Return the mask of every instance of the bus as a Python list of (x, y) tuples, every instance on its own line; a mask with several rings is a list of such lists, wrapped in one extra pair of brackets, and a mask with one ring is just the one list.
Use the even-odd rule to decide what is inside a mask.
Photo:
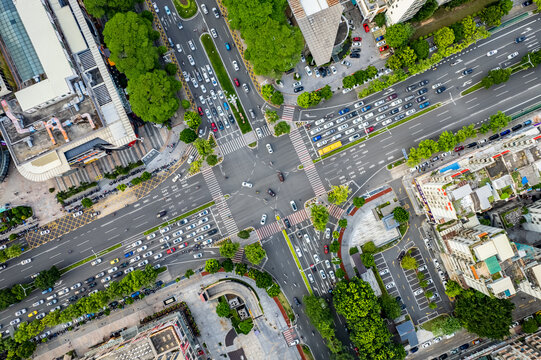
[(341, 147), (342, 147), (342, 145), (341, 141), (338, 141), (334, 143), (323, 148), (319, 150), (318, 151), (319, 155), (321, 156), (330, 152)]

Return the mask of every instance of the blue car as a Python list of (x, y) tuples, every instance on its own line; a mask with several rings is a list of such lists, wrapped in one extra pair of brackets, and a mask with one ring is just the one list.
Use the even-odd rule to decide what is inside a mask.
[(527, 126), (532, 124), (532, 120), (528, 120), (524, 122), (524, 126)]
[(229, 106), (228, 106), (227, 102), (223, 102), (223, 105), (225, 110), (229, 110)]
[(225, 46), (227, 51), (230, 51), (231, 49), (231, 47), (229, 43), (227, 42), (226, 41)]
[(419, 108), (422, 109), (429, 106), (430, 104), (430, 102), (428, 101), (425, 102), (419, 105)]
[(362, 108), (361, 109), (362, 112), (365, 112), (371, 109), (371, 107), (372, 106), (368, 105)]
[(52, 292), (53, 288), (49, 288), (47, 289), (42, 291), (42, 294), (46, 294), (50, 292)]
[(132, 298), (137, 298), (140, 294), (140, 292), (138, 291), (132, 294), (131, 295)]
[(340, 115), (342, 115), (350, 111), (350, 110), (349, 108), (345, 108), (341, 110), (337, 113)]
[(124, 255), (125, 257), (126, 258), (127, 258), (133, 255), (133, 253), (135, 252), (131, 251), (129, 252)]
[(376, 42), (382, 41), (384, 38), (384, 36), (378, 36), (380, 37), (376, 38)]
[(314, 141), (312, 142), (316, 142), (322, 138), (322, 136), (320, 135), (315, 136), (312, 140)]
[(507, 135), (510, 134), (511, 130), (509, 129), (506, 130), (500, 133), (501, 138), (502, 137)]

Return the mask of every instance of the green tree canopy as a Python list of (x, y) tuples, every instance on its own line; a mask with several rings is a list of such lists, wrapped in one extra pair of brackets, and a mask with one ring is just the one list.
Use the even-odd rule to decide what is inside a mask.
[(205, 157), (213, 153), (213, 147), (210, 141), (200, 138), (199, 138), (195, 140), (193, 144), (200, 156)]
[(501, 111), (499, 111), (495, 114), (490, 116), (490, 119), (489, 123), (490, 129), (494, 132), (498, 132), (502, 129), (508, 125), (509, 121), (511, 121), (511, 117), (506, 115), (506, 114)]
[(480, 17), (483, 22), (488, 26), (499, 26), (501, 23), (501, 18), (503, 14), (499, 5), (500, 4), (496, 4), (487, 7), (481, 11)]
[(110, 16), (117, 12), (125, 12), (129, 11), (133, 9), (136, 2), (136, 0), (84, 0), (84, 4), (86, 9), (88, 13), (97, 18), (100, 18), (106, 15)]
[(457, 22), (449, 26), (450, 27), (454, 34), (454, 42), (457, 43), (461, 42), (465, 37), (464, 26), (462, 23), (463, 22)]
[(365, 203), (366, 201), (364, 197), (355, 197), (353, 200), (353, 205), (358, 208), (362, 207)]
[(114, 62), (119, 71), (123, 72), (130, 80), (134, 80), (139, 76), (155, 68), (158, 60), (158, 50), (153, 43), (156, 38), (151, 22), (134, 12), (117, 13), (106, 23), (103, 32), (104, 40), (111, 53), (110, 59)]
[(265, 112), (265, 115), (268, 121), (272, 123), (276, 123), (275, 122), (280, 119), (279, 118), (276, 111), (267, 109)]
[(537, 332), (537, 331), (539, 327), (534, 317), (523, 322), (522, 326), (522, 330), (526, 333), (532, 333)]
[(398, 23), (391, 26), (387, 28), (385, 36), (387, 44), (392, 47), (398, 48), (407, 43), (413, 33), (413, 28), (410, 24), (406, 23)]
[(440, 316), (432, 321), (433, 327), (433, 331), (434, 335), (438, 336), (445, 335), (450, 335), (461, 329), (461, 325), (459, 320), (455, 317), (451, 316)]
[(434, 37), (434, 41), (436, 45), (439, 49), (444, 49), (453, 44), (455, 39), (454, 31), (447, 27), (443, 27), (441, 28), (435, 32)]
[(191, 143), (197, 139), (198, 138), (197, 133), (193, 130), (189, 128), (185, 128), (187, 129), (182, 130), (179, 136), (179, 140), (184, 142), (185, 143)]
[(409, 212), (402, 207), (395, 207), (392, 212), (396, 221), (400, 223), (407, 222), (409, 219)]
[(347, 201), (348, 196), (351, 191), (347, 185), (342, 185), (338, 186), (332, 186), (330, 191), (328, 195), (328, 201), (332, 203), (332, 204), (339, 205)]
[(317, 105), (321, 100), (321, 96), (316, 92), (302, 92), (297, 98), (297, 104), (301, 107), (306, 108)]
[(235, 267), (235, 273), (238, 275), (243, 276), (246, 274), (247, 270), (247, 265), (243, 263), (237, 263)]
[(181, 86), (180, 82), (169, 76), (162, 70), (156, 70), (141, 75), (134, 79), (130, 79), (128, 83), (128, 90), (130, 94), (130, 103), (134, 112), (141, 117), (141, 119), (147, 122), (152, 122), (162, 124), (175, 114), (179, 106), (179, 101), (175, 93), (180, 90)]
[(457, 141), (456, 137), (453, 133), (448, 131), (444, 131), (440, 136), (438, 140), (438, 147), (440, 151), (447, 151), (452, 150), (457, 143)]
[(375, 266), (375, 262), (374, 257), (372, 254), (368, 253), (362, 253), (361, 255), (361, 259), (364, 265), (368, 268), (374, 266)]
[(184, 114), (184, 121), (186, 122), (187, 126), (194, 130), (195, 130), (199, 127), (201, 123), (201, 119), (200, 115), (196, 112), (190, 111), (186, 111)]
[(261, 246), (259, 242), (256, 242), (245, 247), (245, 253), (247, 260), (251, 263), (255, 265), (258, 265), (266, 256), (266, 252)]
[(338, 223), (339, 227), (344, 228), (346, 228), (348, 224), (347, 219), (340, 219)]
[(274, 128), (275, 134), (277, 136), (279, 136), (283, 134), (287, 134), (289, 133), (291, 128), (289, 124), (288, 123), (284, 121), (281, 121), (277, 123)]
[(61, 274), (59, 270), (54, 266), (49, 269), (50, 270), (45, 270), (41, 271), (34, 281), (34, 285), (40, 289), (45, 290), (49, 288), (54, 286), (55, 282), (60, 278)]
[(279, 285), (275, 283), (273, 283), (270, 287), (266, 289), (266, 291), (269, 297), (274, 297), (279, 295), (281, 291)]
[(385, 25), (386, 23), (386, 19), (385, 14), (384, 12), (380, 12), (375, 16), (373, 20), (377, 25), (377, 26), (381, 27)]
[(400, 57), (399, 53), (395, 53), (388, 58), (386, 62), (386, 67), (393, 70), (397, 70), (403, 67), (404, 65), (401, 57)]
[(270, 102), (271, 100), (271, 103), (277, 106), (278, 106), (282, 105), (284, 101), (284, 97), (282, 93), (278, 91), (275, 91), (271, 97)]
[(418, 268), (417, 260), (409, 255), (405, 255), (401, 261), (401, 265), (404, 269), (409, 270), (413, 270)]
[(425, 20), (431, 17), (433, 14), (438, 8), (438, 4), (437, 0), (427, 0), (424, 4), (419, 10), (413, 17), (411, 21), (417, 22)]
[(329, 247), (329, 251), (333, 253), (337, 253), (338, 252), (340, 247), (340, 243), (338, 241), (334, 240), (335, 241), (332, 241)]
[(386, 293), (385, 293), (380, 296), (379, 301), (381, 307), (386, 317), (391, 320), (398, 318), (401, 314), (401, 309), (399, 304), (397, 300), (393, 297)]
[(461, 286), (456, 282), (451, 280), (449, 280), (446, 285), (446, 288), (445, 293), (450, 297), (455, 297), (459, 295), (463, 290)]
[(85, 208), (89, 208), (92, 207), (93, 203), (91, 199), (87, 198), (83, 198), (81, 201), (81, 203)]
[(219, 249), (220, 253), (220, 255), (227, 258), (231, 258), (235, 255), (241, 245), (237, 242), (232, 242), (231, 240), (227, 240), (221, 244)]
[(326, 228), (327, 223), (329, 219), (329, 213), (327, 209), (324, 205), (318, 205), (314, 204), (310, 207), (311, 213), (310, 217), (315, 229), (319, 231), (324, 231)]
[(216, 312), (219, 317), (227, 317), (230, 315), (231, 311), (231, 310), (227, 302), (225, 301), (220, 301), (217, 306), (216, 308)]
[(412, 48), (419, 59), (424, 59), (428, 58), (429, 54), (429, 50), (430, 46), (428, 42), (427, 41), (422, 39), (419, 39), (411, 43), (411, 48)]
[(512, 311), (515, 307), (513, 303), (506, 299), (499, 299), (495, 297), (489, 297), (478, 291), (471, 289), (462, 291), (456, 298), (455, 314), (462, 324), (467, 330), (480, 336), (495, 339), (502, 339), (509, 335), (509, 327), (512, 322)]
[(270, 84), (266, 84), (261, 87), (261, 94), (264, 99), (268, 101), (271, 97), (275, 91), (274, 87)]
[(218, 156), (214, 154), (211, 154), (207, 156), (206, 160), (208, 165), (211, 166), (215, 166), (218, 162), (219, 161)]
[(331, 310), (327, 302), (324, 298), (312, 295), (309, 295), (302, 298), (305, 306), (305, 312), (313, 326), (314, 326), (324, 339), (328, 341), (335, 337), (335, 330), (333, 318)]
[(220, 267), (218, 260), (214, 259), (208, 259), (206, 262), (205, 266), (205, 270), (210, 273), (215, 273), (219, 271)]

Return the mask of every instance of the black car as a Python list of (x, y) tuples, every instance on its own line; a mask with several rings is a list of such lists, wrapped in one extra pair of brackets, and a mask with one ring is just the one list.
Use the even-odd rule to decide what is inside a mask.
[(69, 302), (73, 302), (77, 300), (78, 298), (78, 296), (74, 295), (75, 296), (71, 296), (68, 300)]
[(325, 68), (321, 67), (320, 69), (319, 67), (319, 71), (322, 77), (325, 78), (327, 75), (327, 70), (326, 72)]
[(419, 95), (421, 95), (427, 92), (429, 90), (426, 88), (424, 88), (417, 91), (418, 96)]
[(469, 348), (469, 344), (467, 343), (464, 344), (459, 347), (460, 350), (465, 350)]
[(406, 104), (404, 105), (404, 109), (406, 109), (410, 108), (413, 104), (411, 103)]
[(523, 36), (519, 37), (515, 39), (515, 43), (519, 43), (524, 41), (526, 38), (526, 36)]
[(346, 115), (346, 119), (349, 119), (353, 117), (358, 115), (357, 111), (352, 111), (354, 112), (351, 112)]
[(519, 125), (513, 126), (511, 130), (514, 132), (522, 128), (522, 124), (517, 124)]
[(88, 285), (90, 289), (91, 288), (93, 288), (98, 285), (97, 284), (96, 282), (93, 282)]
[(437, 91), (435, 92), (439, 94), (445, 91), (446, 89), (446, 87), (444, 86), (440, 87), (436, 90)]
[(267, 191), (267, 192), (270, 196), (275, 197), (276, 195), (273, 191), (273, 190), (269, 188)]
[(113, 278), (117, 278), (121, 276), (123, 273), (122, 271), (119, 271), (112, 275)]
[(417, 85), (421, 86), (424, 86), (428, 84), (429, 82), (428, 80), (424, 80), (418, 83), (420, 84)]
[(231, 124), (234, 124), (234, 118), (232, 114), (228, 114), (228, 118)]
[(295, 302), (296, 306), (300, 306), (301, 304), (299, 300), (297, 300), (299, 299), (295, 297), (293, 298), (294, 300), (294, 304)]
[(439, 360), (443, 360), (447, 358), (448, 356), (447, 354), (443, 354), (438, 357)]
[(403, 250), (399, 253), (397, 261), (398, 259), (399, 263), (405, 255), (405, 251)]
[(129, 264), (129, 262), (125, 262), (121, 264), (120, 267), (123, 268), (127, 267)]
[(390, 115), (394, 115), (394, 114), (399, 112), (400, 110), (399, 108), (396, 108), (392, 109), (389, 113)]
[(474, 142), (469, 144), (465, 147), (467, 148), (471, 148), (477, 146), (478, 143), (476, 142)]
[(284, 222), (287, 227), (287, 228), (291, 228), (291, 225), (288, 219), (286, 218), (284, 218)]
[(304, 90), (304, 87), (303, 86), (299, 86), (299, 87), (294, 88), (294, 92), (297, 93)]
[(5, 264), (1, 264), (0, 266), (0, 270), (2, 270), (6, 268), (8, 266)]
[(417, 352), (419, 350), (418, 347), (414, 347), (410, 349), (410, 352), (413, 353)]
[(208, 231), (207, 235), (210, 236), (215, 234), (219, 231), (217, 229), (213, 229), (209, 231)]
[(350, 58), (360, 58), (360, 53), (351, 53), (350, 56)]
[(525, 7), (531, 5), (533, 2), (531, 0), (527, 0), (529, 1), (526, 1), (522, 3), (522, 7)]
[(218, 121), (218, 126), (220, 130), (224, 130), (224, 126), (222, 121), (220, 121), (222, 120)]
[(499, 134), (495, 134), (491, 136), (487, 139), (491, 141), (494, 140), (498, 139), (500, 135)]
[(472, 70), (474, 69), (470, 68), (468, 69), (467, 69), (463, 71), (463, 75), (467, 75), (472, 73), (474, 71)]
[(94, 281), (95, 278), (93, 276), (91, 277), (90, 277), (84, 281), (86, 285), (87, 284), (91, 282)]
[(211, 111), (214, 116), (217, 117), (218, 115), (217, 111), (215, 107), (211, 107)]
[(406, 89), (407, 92), (411, 91), (415, 89), (416, 89), (417, 85), (415, 84), (408, 86)]
[(165, 211), (160, 211), (157, 215), (158, 218), (165, 216), (165, 214), (168, 212), (164, 210)]
[(417, 97), (416, 102), (417, 102), (419, 103), (425, 100), (426, 100), (426, 96), (422, 96), (418, 98)]
[(159, 288), (160, 287), (163, 285), (163, 281), (160, 280), (155, 283), (155, 287)]

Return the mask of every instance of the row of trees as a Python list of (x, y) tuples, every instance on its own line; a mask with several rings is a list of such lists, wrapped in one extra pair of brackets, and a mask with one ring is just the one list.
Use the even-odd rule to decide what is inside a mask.
[[(14, 333), (12, 338), (3, 338), (0, 342), (0, 348), (7, 351), (7, 358), (29, 358), (35, 350), (36, 346), (30, 339), (32, 339), (48, 327), (52, 327), (72, 320), (86, 314), (99, 312), (111, 301), (125, 296), (153, 283), (157, 277), (158, 273), (151, 265), (147, 265), (144, 270), (136, 270), (128, 274), (120, 282), (111, 282), (109, 288), (91, 295), (83, 297), (63, 310), (51, 312), (41, 319), (35, 319), (29, 323), (23, 321)], [(44, 282), (49, 281), (53, 278), (56, 272), (53, 268), (48, 271), (39, 274), (44, 276)], [(128, 304), (134, 301), (131, 297), (127, 297), (125, 302)]]
[(322, 88), (311, 92), (304, 92), (299, 95), (297, 99), (297, 103), (299, 107), (307, 108), (315, 106), (319, 104), (323, 99), (328, 100), (334, 95), (329, 85), (327, 85)]
[(22, 254), (22, 250), (21, 246), (22, 245), (16, 244), (10, 246), (3, 250), (0, 250), (0, 263), (4, 263), (5, 262), (9, 259), (18, 257)]
[(344, 352), (344, 348), (342, 344), (335, 334), (335, 327), (331, 309), (328, 303), (324, 298), (312, 295), (309, 295), (304, 297), (305, 312), (312, 324), (321, 335), (332, 353), (337, 354)]
[(139, 3), (143, 1), (135, 0), (117, 0), (113, 1), (107, 0), (84, 0), (84, 4), (86, 9), (88, 13), (97, 18), (105, 16), (111, 17), (118, 12), (124, 12), (128, 11), (133, 10), (135, 3)]
[[(248, 261), (254, 265), (258, 265), (266, 256), (266, 252), (261, 246), (259, 242), (254, 243), (249, 245), (244, 248), (245, 255)], [(236, 242), (232, 242), (231, 240), (225, 240), (220, 246), (219, 250), (221, 256), (232, 259), (240, 248), (240, 244)]]
[(487, 73), (489, 74), (481, 80), (481, 84), (488, 90), (491, 86), (506, 82), (509, 80), (512, 72), (512, 69), (498, 69), (496, 70), (491, 70)]
[(479, 129), (475, 129), (474, 124), (468, 126), (464, 126), (454, 134), (448, 130), (441, 133), (437, 141), (430, 139), (426, 139), (420, 142), (417, 148), (411, 147), (408, 156), (408, 165), (412, 167), (418, 164), (422, 161), (428, 159), (434, 154), (441, 151), (444, 152), (452, 150), (456, 145), (470, 138), (476, 137), (478, 132), (482, 134), (486, 134), (490, 131), (496, 133), (508, 125), (512, 118), (499, 110), (498, 113), (490, 116), (489, 121), (483, 123)]
[(263, 98), (267, 101), (269, 101), (273, 104), (279, 106), (283, 104), (284, 100), (283, 94), (279, 91), (276, 90), (273, 85), (269, 84), (267, 84), (262, 87), (262, 94)]
[(350, 75), (343, 78), (342, 81), (344, 88), (351, 88), (357, 85), (360, 85), (373, 78), (377, 75), (378, 71), (374, 66), (370, 66), (365, 69), (361, 69)]
[(281, 73), (292, 68), (299, 61), (304, 42), (302, 35), (299, 29), (288, 24), (285, 14), (285, 9), (288, 1), (282, 0), (273, 0), (269, 1), (257, 0), (226, 0), (224, 3), (227, 8), (229, 23), (232, 29), (240, 31), (247, 47), (243, 56), (253, 64), (255, 74), (280, 77)]
[(168, 50), (165, 46), (159, 48), (154, 45), (155, 41), (159, 39), (159, 33), (152, 28), (153, 14), (147, 11), (139, 14), (130, 11), (126, 12), (117, 12), (105, 25), (103, 32), (104, 40), (111, 53), (110, 59), (114, 62), (118, 70), (125, 74), (128, 80), (127, 88), (132, 109), (142, 120), (161, 124), (167, 121), (177, 110), (180, 103), (175, 93), (181, 89), (181, 83), (159, 68), (158, 58)]

